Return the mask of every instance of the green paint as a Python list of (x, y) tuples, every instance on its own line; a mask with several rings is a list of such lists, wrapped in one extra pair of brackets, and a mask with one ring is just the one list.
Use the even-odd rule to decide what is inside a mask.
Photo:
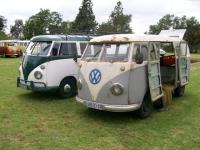
[(23, 59), (22, 66), (24, 77), (25, 80), (27, 80), (29, 75), (31, 72), (33, 70), (38, 66), (44, 63), (49, 61), (49, 57), (45, 56), (35, 56), (25, 55)]
[(27, 80), (29, 75), (35, 68), (44, 63), (56, 60), (65, 59), (71, 59), (75, 57), (73, 56), (39, 56), (29, 55), (25, 55), (22, 62), (22, 68), (24, 76), (24, 79)]

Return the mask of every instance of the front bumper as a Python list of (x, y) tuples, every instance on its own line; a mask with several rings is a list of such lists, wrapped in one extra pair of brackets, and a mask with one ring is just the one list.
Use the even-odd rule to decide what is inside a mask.
[(51, 88), (47, 87), (45, 83), (39, 82), (27, 81), (23, 80), (18, 77), (17, 80), (17, 87), (20, 87), (27, 90), (38, 91), (48, 91), (58, 89), (55, 87)]
[(134, 111), (140, 108), (140, 104), (123, 105), (116, 105), (104, 104), (91, 101), (80, 99), (77, 95), (76, 97), (76, 101), (90, 108), (101, 110), (113, 112), (125, 112)]

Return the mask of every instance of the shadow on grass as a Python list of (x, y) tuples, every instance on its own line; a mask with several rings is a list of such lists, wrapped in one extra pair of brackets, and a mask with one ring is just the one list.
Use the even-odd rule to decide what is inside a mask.
[(64, 100), (68, 100), (72, 98), (65, 99), (67, 98), (63, 99), (61, 98), (54, 92), (25, 92), (27, 93), (23, 93), (17, 96), (21, 99), (29, 100), (42, 101), (53, 101)]
[(92, 109), (85, 109), (82, 113), (83, 116), (86, 116), (92, 119), (93, 120), (97, 121), (113, 123), (117, 123), (122, 124), (120, 123), (127, 122), (128, 120), (132, 121), (130, 120), (142, 120), (144, 119), (140, 119), (137, 115), (136, 111), (128, 112), (111, 112), (103, 111)]

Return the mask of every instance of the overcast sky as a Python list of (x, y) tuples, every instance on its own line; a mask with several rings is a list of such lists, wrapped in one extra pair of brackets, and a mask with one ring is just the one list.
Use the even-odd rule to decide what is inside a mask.
[[(149, 29), (149, 25), (157, 23), (159, 19), (167, 13), (174, 14), (181, 17), (181, 16), (185, 15), (188, 17), (195, 16), (200, 22), (200, 0), (121, 0), (124, 9), (124, 13), (132, 15), (132, 19), (131, 26), (135, 33), (143, 33)], [(7, 25), (8, 27), (7, 31), (9, 31), (10, 25), (13, 25), (15, 19), (20, 19), (27, 20), (31, 16), (39, 12), (40, 8), (45, 9), (49, 9), (52, 11), (57, 11), (62, 15), (64, 20), (72, 21), (77, 14), (81, 5), (82, 0), (23, 0), (2, 0), (0, 6), (0, 15), (3, 15), (8, 21)], [(108, 20), (110, 14), (116, 4), (118, 0), (92, 0), (93, 4), (93, 10), (96, 17), (97, 22), (100, 23)]]

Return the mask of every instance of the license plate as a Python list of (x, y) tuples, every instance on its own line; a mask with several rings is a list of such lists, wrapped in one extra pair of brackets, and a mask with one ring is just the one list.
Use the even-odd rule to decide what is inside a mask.
[(87, 102), (89, 101), (85, 102), (85, 105), (90, 108), (101, 110), (105, 109), (103, 108), (105, 107), (101, 104), (93, 102)]
[(24, 89), (27, 89), (27, 85), (23, 84), (20, 83), (19, 86)]

